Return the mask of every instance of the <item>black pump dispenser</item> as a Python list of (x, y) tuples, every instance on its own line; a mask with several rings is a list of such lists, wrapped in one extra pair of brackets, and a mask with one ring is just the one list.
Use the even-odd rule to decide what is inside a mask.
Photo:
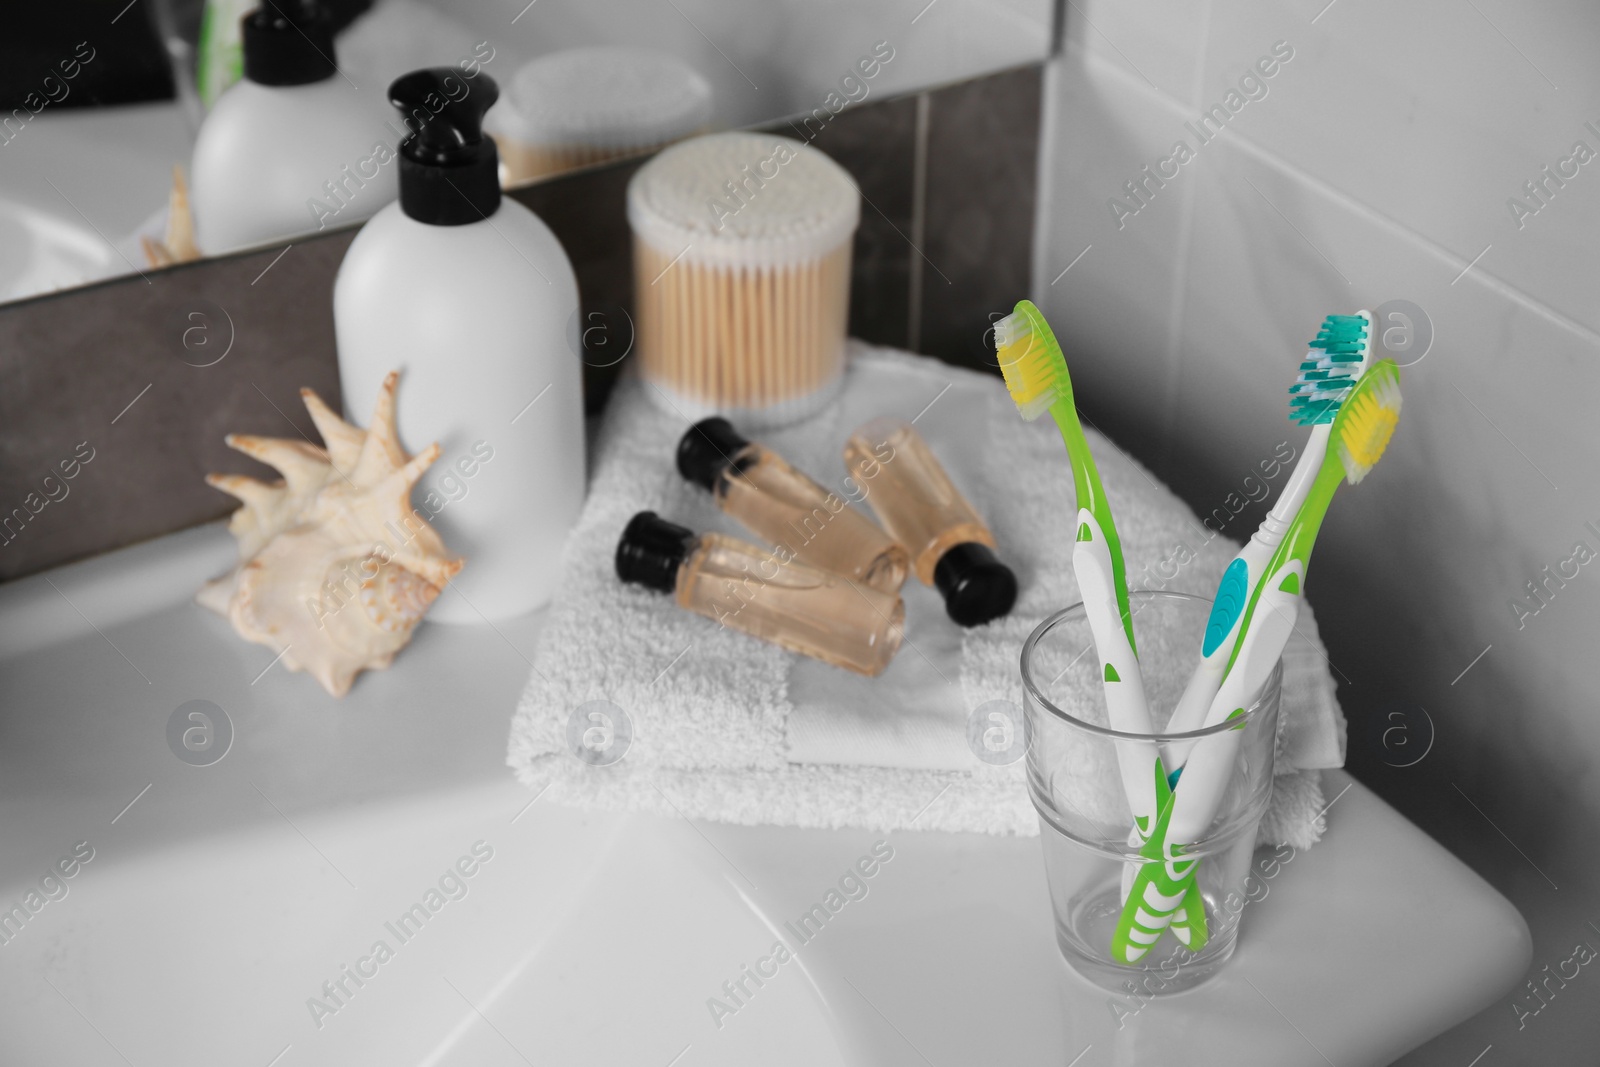
[(243, 17), (241, 24), (241, 43), (244, 78), (259, 84), (270, 86), (292, 86), (316, 83), (334, 77), (336, 73), (333, 20), (321, 5), (310, 0), (264, 0), (260, 7)]
[(399, 144), (399, 202), (405, 215), (429, 225), (452, 226), (478, 222), (492, 216), (500, 204), (497, 151), (493, 140), (482, 133), (482, 117), (498, 98), (497, 84), (485, 73), (468, 80), (455, 68), (441, 67), (412, 71), (393, 82), (389, 88), (389, 101), (399, 109), (409, 133)]

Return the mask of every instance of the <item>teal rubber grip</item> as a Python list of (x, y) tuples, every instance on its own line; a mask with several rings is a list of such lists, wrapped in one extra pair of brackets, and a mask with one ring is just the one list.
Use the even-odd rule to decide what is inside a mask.
[(1225, 572), (1218, 586), (1213, 606), (1206, 625), (1202, 653), (1206, 657), (1210, 657), (1233, 629), (1246, 604), (1248, 589), (1248, 567), (1243, 559), (1235, 558)]

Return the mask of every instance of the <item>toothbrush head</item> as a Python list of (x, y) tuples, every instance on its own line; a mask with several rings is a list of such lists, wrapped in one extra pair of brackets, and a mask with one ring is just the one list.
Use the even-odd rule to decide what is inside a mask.
[(1332, 423), (1362, 374), (1373, 363), (1373, 339), (1375, 324), (1370, 312), (1362, 311), (1354, 315), (1330, 315), (1325, 318), (1317, 336), (1308, 346), (1308, 353), (1290, 390), (1289, 418), (1296, 424), (1306, 426)]
[(1031, 301), (1023, 300), (1017, 303), (1013, 312), (996, 323), (994, 330), (997, 358), (1011, 396), (1024, 420), (1033, 421), (1062, 399), (1071, 400), (1072, 388), (1064, 355), (1043, 315)]
[(1397, 425), (1402, 403), (1398, 365), (1391, 359), (1384, 359), (1376, 364), (1356, 383), (1333, 424), (1332, 433), (1336, 439), (1339, 459), (1351, 484), (1360, 482), (1381, 458)]

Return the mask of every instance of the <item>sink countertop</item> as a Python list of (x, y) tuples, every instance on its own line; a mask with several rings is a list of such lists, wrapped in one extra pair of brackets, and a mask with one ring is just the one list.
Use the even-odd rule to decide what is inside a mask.
[[(1055, 947), (1038, 841), (977, 835), (744, 827), (553, 807), (515, 784), (503, 762), (508, 725), (538, 639), (541, 615), (489, 627), (424, 626), (389, 671), (365, 674), (341, 703), (188, 600), (194, 589), (229, 563), (232, 542), (212, 525), (0, 587), (0, 909), (19, 903), (51, 866), (86, 841), (94, 856), (0, 946), (0, 1060), (9, 1063), (351, 1063), (938, 1064), (1383, 1064), (1507, 994), (1529, 963), (1529, 935), (1518, 912), (1466, 867), (1342, 771), (1326, 774), (1329, 830), (1323, 843), (1261, 876), (1265, 895), (1247, 906), (1238, 955), (1219, 979), (1182, 996), (1143, 1004), (1096, 989), (1067, 969)], [(799, 944), (787, 928), (881, 840), (893, 853), (855, 899), (787, 961), (772, 961), (774, 941)], [(212, 701), (232, 725), (231, 748), (211, 766), (190, 766), (168, 749), (167, 720), (189, 700)], [(401, 931), (392, 928), (419, 901), (428, 916)], [(776, 969), (757, 986), (744, 967)]]

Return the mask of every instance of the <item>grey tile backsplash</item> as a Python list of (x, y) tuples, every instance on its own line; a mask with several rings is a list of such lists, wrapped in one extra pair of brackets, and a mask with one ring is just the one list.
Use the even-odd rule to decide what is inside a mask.
[[(340, 403), (331, 300), (332, 280), (355, 231), (349, 228), (295, 241), (292, 245), (135, 275), (0, 308), (0, 581), (226, 516), (235, 502), (202, 481), (208, 471), (268, 472), (222, 443), (230, 431), (319, 440), (298, 396), (308, 386), (336, 406)], [(872, 342), (916, 349), (965, 366), (994, 366), (983, 336), (994, 315), (1026, 292), (1031, 255), (1042, 69), (1031, 66), (905, 97), (868, 103), (843, 111), (819, 129), (780, 123), (770, 129), (811, 141), (854, 174), (864, 197), (852, 279), (851, 334)], [(631, 342), (631, 244), (625, 213), (625, 189), (640, 160), (557, 178), (513, 193), (552, 227), (574, 264), (588, 323), (604, 325), (585, 357), (586, 406), (597, 411), (622, 367), (612, 353)]]

